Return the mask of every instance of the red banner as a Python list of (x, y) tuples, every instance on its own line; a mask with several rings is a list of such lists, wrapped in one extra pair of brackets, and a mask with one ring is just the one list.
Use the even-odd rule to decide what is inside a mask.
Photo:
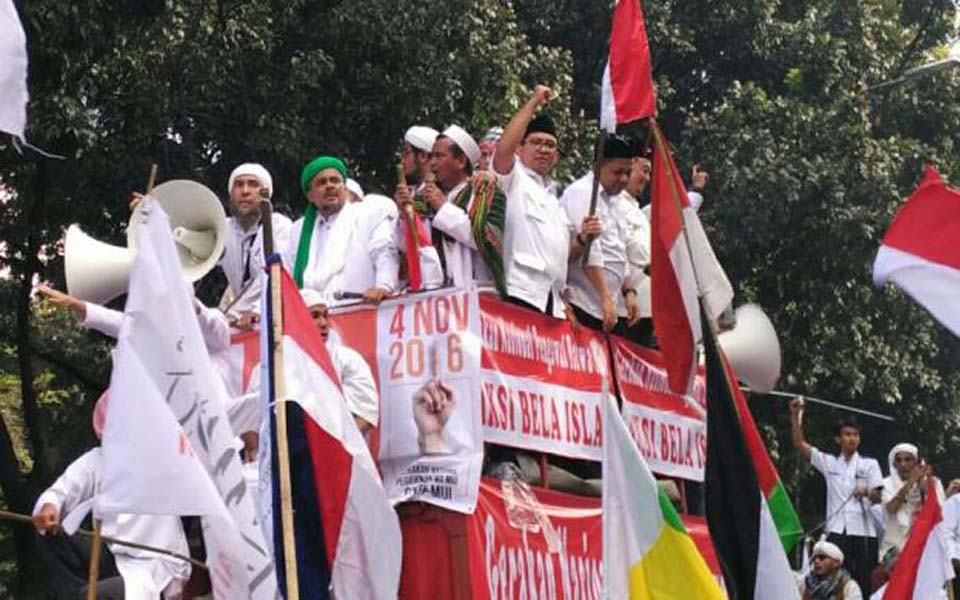
[[(520, 598), (561, 599), (592, 599), (601, 597), (602, 581), (602, 522), (600, 498), (580, 497), (519, 485), (514, 482), (482, 479), (476, 512), (467, 518), (467, 542), (473, 598), (506, 599)], [(683, 517), (688, 532), (714, 573), (719, 577), (719, 568), (703, 518)]]
[(659, 474), (698, 481), (703, 481), (706, 456), (705, 391), (704, 372), (698, 373), (694, 385), (694, 397), (684, 397), (670, 391), (661, 355), (657, 352), (616, 337), (612, 336), (613, 359), (622, 401), (622, 413), (628, 429), (651, 470)]
[[(480, 296), (481, 374), (479, 380), (484, 441), (587, 460), (600, 460), (602, 437), (599, 412), (601, 373), (607, 371), (609, 360), (603, 336), (584, 327), (575, 333), (567, 322), (501, 301), (491, 294)], [(702, 373), (696, 378), (693, 398), (686, 399), (669, 391), (660, 353), (610, 335), (613, 363), (618, 381), (623, 415), (630, 431), (653, 472), (702, 482), (706, 452), (706, 436), (703, 415), (705, 385)], [(395, 309), (392, 302), (379, 307), (355, 306), (336, 309), (331, 317), (332, 334), (364, 356), (377, 379), (383, 372), (377, 358), (377, 312)], [(258, 376), (259, 348), (256, 332), (235, 335), (229, 355), (231, 392), (244, 392), (251, 378)], [(603, 361), (596, 361), (594, 350), (602, 351)]]
[(499, 300), (491, 296), (481, 296), (481, 335), (483, 346), (481, 365), (481, 400), (485, 440), (489, 442), (578, 458), (600, 460), (602, 439), (600, 412), (601, 376), (607, 373), (609, 361), (603, 337), (586, 327), (575, 333), (567, 321), (555, 319)]

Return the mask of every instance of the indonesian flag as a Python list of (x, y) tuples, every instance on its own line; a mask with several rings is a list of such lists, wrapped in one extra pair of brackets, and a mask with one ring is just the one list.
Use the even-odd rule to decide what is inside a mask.
[(619, 0), (614, 11), (611, 34), (609, 57), (603, 74), (600, 123), (601, 128), (614, 133), (618, 124), (623, 124), (654, 116), (656, 112), (656, 102), (648, 40), (642, 11), (639, 0)]
[(407, 265), (410, 291), (416, 291), (422, 289), (423, 285), (422, 281), (421, 258), (420, 253), (422, 248), (431, 246), (431, 240), (421, 216), (410, 210), (403, 220), (402, 228), (404, 233)]
[(909, 535), (882, 596), (883, 600), (925, 600), (942, 597), (944, 586), (955, 576), (946, 546), (941, 507), (937, 493), (935, 480), (931, 477), (927, 486), (926, 499), (910, 530)]
[[(300, 598), (374, 600), (398, 597), (402, 544), (398, 518), (387, 496), (368, 448), (346, 404), (338, 377), (326, 348), (295, 283), (286, 271), (281, 270), (283, 368), (277, 369), (267, 352), (261, 366), (267, 425), (261, 433), (261, 448), (269, 448), (269, 453), (261, 462), (261, 485), (269, 486), (263, 504), (265, 526), (270, 530), (282, 594), (287, 598), (286, 561), (290, 559), (284, 552), (278, 448), (276, 443), (277, 421), (273, 405), (285, 401), (297, 572)], [(260, 335), (266, 349), (272, 347), (273, 333), (269, 276), (261, 297), (264, 310)], [(272, 377), (282, 377), (285, 398), (276, 398)]]
[(652, 317), (667, 371), (671, 390), (680, 394), (689, 394), (697, 368), (695, 353), (701, 330), (698, 292), (708, 317), (715, 320), (732, 301), (734, 290), (714, 254), (695, 210), (691, 205), (668, 145), (659, 127), (654, 124), (655, 147), (652, 170), (651, 211), (651, 287)]
[(874, 264), (873, 281), (878, 287), (891, 280), (927, 309), (935, 318), (956, 335), (960, 336), (960, 191), (947, 187), (933, 166), (928, 166), (918, 188), (899, 211), (884, 238)]

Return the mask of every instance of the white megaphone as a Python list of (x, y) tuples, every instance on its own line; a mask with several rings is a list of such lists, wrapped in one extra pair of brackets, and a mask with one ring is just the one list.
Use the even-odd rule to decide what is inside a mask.
[(718, 342), (729, 360), (738, 378), (755, 391), (764, 393), (773, 390), (779, 378), (781, 367), (781, 355), (779, 342), (771, 321), (759, 306), (752, 304), (747, 304), (736, 309), (736, 326), (732, 329), (719, 334)]
[[(186, 180), (172, 180), (156, 186), (149, 195), (157, 201), (168, 216), (184, 277), (191, 283), (200, 279), (216, 265), (223, 252), (227, 232), (225, 212), (216, 195), (202, 184)], [(78, 226), (72, 224), (67, 232), (64, 249), (67, 290), (70, 295), (101, 305), (127, 292), (130, 269), (136, 249), (136, 227), (127, 226), (127, 248), (110, 245), (94, 239), (82, 232)], [(135, 223), (143, 209), (141, 203), (134, 211), (129, 223)]]

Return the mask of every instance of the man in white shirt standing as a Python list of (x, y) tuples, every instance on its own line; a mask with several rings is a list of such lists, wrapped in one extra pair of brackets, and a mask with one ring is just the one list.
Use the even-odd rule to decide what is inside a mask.
[[(273, 187), (272, 177), (262, 165), (254, 163), (244, 163), (235, 168), (229, 178), (228, 185), (230, 217), (226, 220), (228, 236), (225, 241), (224, 254), (219, 264), (224, 271), (233, 300), (226, 314), (234, 320), (253, 309), (259, 300), (262, 276), (265, 264), (263, 248), (263, 229), (260, 220), (259, 202), (264, 195), (268, 198), (272, 197)], [(272, 218), (274, 246), (278, 251), (283, 249), (287, 244), (292, 224), (290, 218), (274, 212)]]
[(490, 177), (472, 178), (480, 156), (479, 147), (470, 134), (457, 125), (450, 125), (436, 138), (431, 157), (431, 169), (437, 182), (428, 182), (420, 193), (433, 209), (432, 227), (444, 235), (442, 244), (446, 275), (456, 288), (468, 288), (476, 282), (493, 283), (501, 295), (505, 294), (504, 271), (505, 199), (503, 193), (497, 190)]
[[(638, 153), (638, 144), (632, 139), (619, 135), (610, 135), (604, 145), (604, 154), (600, 162), (598, 195), (596, 213), (600, 220), (602, 232), (590, 249), (586, 264), (580, 259), (580, 253), (571, 253), (568, 279), (571, 295), (570, 300), (579, 321), (590, 328), (611, 332), (618, 324), (618, 311), (626, 312), (627, 320), (617, 331), (637, 322), (640, 318), (637, 285), (633, 271), (629, 269), (623, 229), (617, 221), (616, 207), (619, 203), (630, 200), (624, 191), (630, 178), (634, 159)], [(569, 186), (559, 201), (571, 222), (581, 222), (589, 213), (594, 177), (592, 171)], [(577, 235), (582, 241), (586, 235), (581, 230)]]
[(879, 490), (884, 485), (879, 463), (874, 459), (861, 456), (858, 452), (861, 436), (861, 427), (852, 417), (839, 421), (835, 429), (835, 439), (840, 448), (839, 455), (829, 455), (812, 446), (805, 440), (802, 425), (804, 403), (802, 398), (796, 398), (790, 403), (792, 441), (797, 450), (825, 477), (827, 498), (825, 529), (827, 540), (835, 544), (842, 550), (848, 570), (861, 588), (870, 590), (869, 575), (878, 562), (877, 532), (870, 514), (870, 508), (878, 499)]
[[(559, 317), (564, 317), (564, 294), (567, 279), (568, 257), (582, 250), (584, 238), (576, 239), (568, 217), (557, 202), (555, 182), (549, 176), (558, 159), (559, 151), (556, 127), (548, 115), (536, 113), (549, 103), (552, 91), (548, 86), (537, 85), (528, 100), (512, 118), (505, 128), (495, 150), (492, 165), (499, 186), (507, 198), (506, 223), (504, 250), (507, 295), (512, 301), (542, 313)], [(600, 219), (587, 216), (579, 226), (586, 235), (597, 235), (601, 232)]]
[[(614, 219), (619, 228), (626, 250), (628, 280), (635, 290), (640, 318), (631, 325), (626, 304), (618, 309), (618, 322), (626, 324), (621, 333), (624, 337), (639, 344), (653, 347), (656, 343), (653, 334), (651, 292), (651, 282), (648, 272), (650, 261), (651, 228), (648, 218), (640, 206), (642, 194), (650, 180), (652, 164), (647, 155), (649, 148), (639, 149), (640, 156), (633, 159), (630, 177), (625, 192), (618, 197), (618, 202), (613, 206)], [(633, 293), (628, 289), (625, 294)]]
[[(405, 181), (398, 181), (394, 194), (400, 216), (398, 220), (397, 249), (407, 257), (408, 275), (411, 270), (412, 257), (408, 255), (407, 246), (413, 241), (413, 235), (417, 236), (419, 268), (421, 275), (421, 287), (428, 289), (441, 286), (445, 280), (442, 257), (442, 235), (431, 230), (432, 210), (423, 198), (421, 193), (427, 181), (432, 178), (431, 163), (432, 148), (439, 134), (434, 128), (420, 125), (413, 125), (404, 134), (403, 153), (401, 163)], [(412, 220), (416, 227), (416, 232), (408, 230), (408, 224)], [(407, 216), (409, 206), (413, 206), (412, 218)]]
[(377, 303), (396, 290), (398, 277), (398, 254), (396, 246), (397, 206), (388, 199), (372, 195), (357, 203), (346, 203), (348, 170), (342, 159), (330, 156), (319, 156), (305, 166), (301, 175), (301, 188), (309, 201), (305, 215), (294, 223), (282, 260), (300, 288), (311, 288), (334, 300), (360, 298), (371, 303)]
[[(901, 442), (892, 448), (888, 458), (890, 473), (883, 481), (881, 496), (884, 518), (884, 533), (881, 539), (879, 554), (881, 560), (893, 549), (901, 551), (907, 539), (912, 524), (924, 501), (927, 488), (927, 477), (931, 475), (930, 466), (920, 462), (919, 451), (915, 445)], [(935, 488), (941, 504), (945, 501), (944, 491), (939, 479), (935, 479)]]

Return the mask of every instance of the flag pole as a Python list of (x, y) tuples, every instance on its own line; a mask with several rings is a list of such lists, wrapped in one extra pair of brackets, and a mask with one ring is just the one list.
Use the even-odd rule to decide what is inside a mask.
[[(276, 441), (278, 453), (282, 538), (287, 598), (291, 600), (300, 599), (298, 580), (294, 523), (293, 517), (291, 476), (287, 424), (287, 409), (284, 389), (283, 368), (283, 318), (281, 284), (281, 264), (273, 255), (269, 264), (270, 276), (270, 319), (273, 368), (269, 370), (271, 374), (274, 397), (274, 407), (276, 418)], [(265, 255), (269, 257), (274, 254), (272, 223), (272, 206), (269, 199), (263, 197), (260, 202), (261, 223), (263, 228), (263, 245)]]
[[(590, 204), (588, 216), (594, 216), (597, 208), (600, 182), (600, 172), (602, 160), (604, 155), (607, 138), (607, 133), (605, 129), (601, 128), (596, 148), (593, 164), (593, 177)], [(589, 236), (585, 247), (582, 252), (582, 256), (581, 265), (587, 266), (595, 236)]]
[(92, 545), (89, 563), (88, 574), (88, 582), (87, 587), (86, 600), (96, 600), (98, 594), (99, 566), (102, 542), (101, 537), (101, 519), (93, 519), (93, 532)]

